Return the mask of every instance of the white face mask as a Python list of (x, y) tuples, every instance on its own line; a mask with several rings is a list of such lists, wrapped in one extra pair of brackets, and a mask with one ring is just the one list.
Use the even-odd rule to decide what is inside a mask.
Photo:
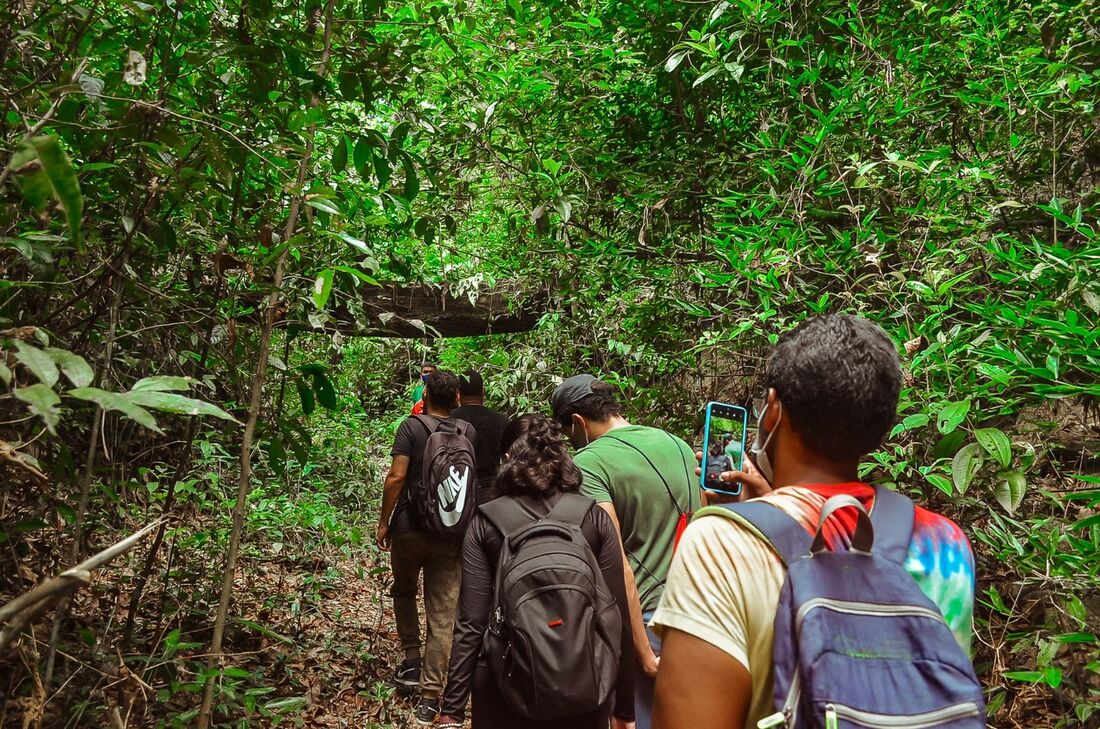
[[(758, 420), (758, 425), (754, 441), (750, 448), (752, 459), (758, 471), (771, 484), (774, 479), (774, 471), (766, 450), (776, 430), (769, 431), (765, 437), (763, 424), (769, 405), (765, 405)], [(779, 407), (781, 412), (782, 405), (780, 402)]]

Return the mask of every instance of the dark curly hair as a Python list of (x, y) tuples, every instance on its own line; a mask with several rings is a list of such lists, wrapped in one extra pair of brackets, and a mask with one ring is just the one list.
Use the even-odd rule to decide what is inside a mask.
[(577, 493), (580, 489), (582, 474), (571, 458), (560, 426), (550, 418), (535, 414), (527, 414), (513, 420), (504, 430), (501, 441), (502, 452), (507, 454), (498, 472), (496, 485), (504, 495), (515, 496), (529, 495), (543, 496), (557, 492)]
[(864, 318), (848, 315), (826, 315), (808, 319), (792, 331), (782, 336), (770, 356), (766, 367), (766, 386), (775, 390), (792, 427), (812, 450), (834, 461), (857, 459), (876, 449), (895, 422), (902, 377), (899, 358), (894, 343), (880, 327)]
[(450, 410), (457, 406), (460, 383), (458, 377), (452, 372), (441, 370), (436, 370), (428, 374), (425, 389), (429, 401), (434, 408)]
[(563, 409), (557, 416), (558, 422), (564, 427), (570, 427), (573, 413), (581, 415), (588, 421), (603, 422), (614, 416), (623, 416), (624, 410), (618, 399), (615, 388), (610, 384), (597, 380), (590, 384), (592, 393)]

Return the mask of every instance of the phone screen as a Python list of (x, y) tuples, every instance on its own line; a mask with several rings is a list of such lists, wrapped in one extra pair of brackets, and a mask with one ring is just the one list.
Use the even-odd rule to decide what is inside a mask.
[(715, 402), (707, 404), (704, 434), (704, 457), (701, 470), (701, 485), (707, 490), (733, 494), (740, 493), (741, 485), (720, 481), (719, 476), (724, 471), (740, 470), (743, 462), (746, 438), (747, 411), (739, 406)]

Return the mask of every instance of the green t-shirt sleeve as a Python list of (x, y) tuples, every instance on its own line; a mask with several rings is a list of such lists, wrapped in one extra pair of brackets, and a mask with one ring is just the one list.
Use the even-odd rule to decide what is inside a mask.
[(582, 472), (581, 494), (590, 497), (598, 503), (607, 503), (612, 502), (610, 490), (610, 481), (607, 472), (602, 463), (594, 454), (582, 452), (578, 453), (575, 462)]

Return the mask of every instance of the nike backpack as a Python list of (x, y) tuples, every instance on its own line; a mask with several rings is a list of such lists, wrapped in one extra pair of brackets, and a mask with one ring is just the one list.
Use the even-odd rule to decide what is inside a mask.
[(564, 494), (546, 517), (535, 521), (512, 497), (499, 498), (480, 507), (482, 512), (504, 537), (496, 572), (492, 610), (483, 643), (483, 655), (508, 709), (530, 719), (551, 720), (590, 712), (606, 705), (615, 689), (619, 669), (622, 624), (618, 608), (580, 526), (595, 501), (576, 494)]
[(412, 416), (428, 430), (428, 436), (422, 456), (422, 470), (419, 480), (410, 481), (408, 498), (416, 521), (420, 527), (429, 533), (440, 537), (455, 538), (463, 535), (477, 505), (476, 493), (477, 485), (475, 450), (467, 435), (471, 426), (460, 420), (439, 420), (430, 416)]
[[(833, 496), (823, 506), (816, 537), (812, 538), (800, 524), (778, 508), (763, 502), (742, 502), (706, 510), (736, 519), (764, 538), (785, 562), (787, 571), (776, 614), (773, 660), (775, 713), (759, 722), (758, 729), (984, 729), (986, 725), (982, 688), (967, 657), (938, 609), (903, 566), (908, 555), (915, 510), (911, 500), (886, 488), (877, 487), (870, 517), (858, 500), (848, 495)], [(845, 507), (857, 510), (857, 524), (848, 552), (827, 551), (822, 528), (830, 514)]]

